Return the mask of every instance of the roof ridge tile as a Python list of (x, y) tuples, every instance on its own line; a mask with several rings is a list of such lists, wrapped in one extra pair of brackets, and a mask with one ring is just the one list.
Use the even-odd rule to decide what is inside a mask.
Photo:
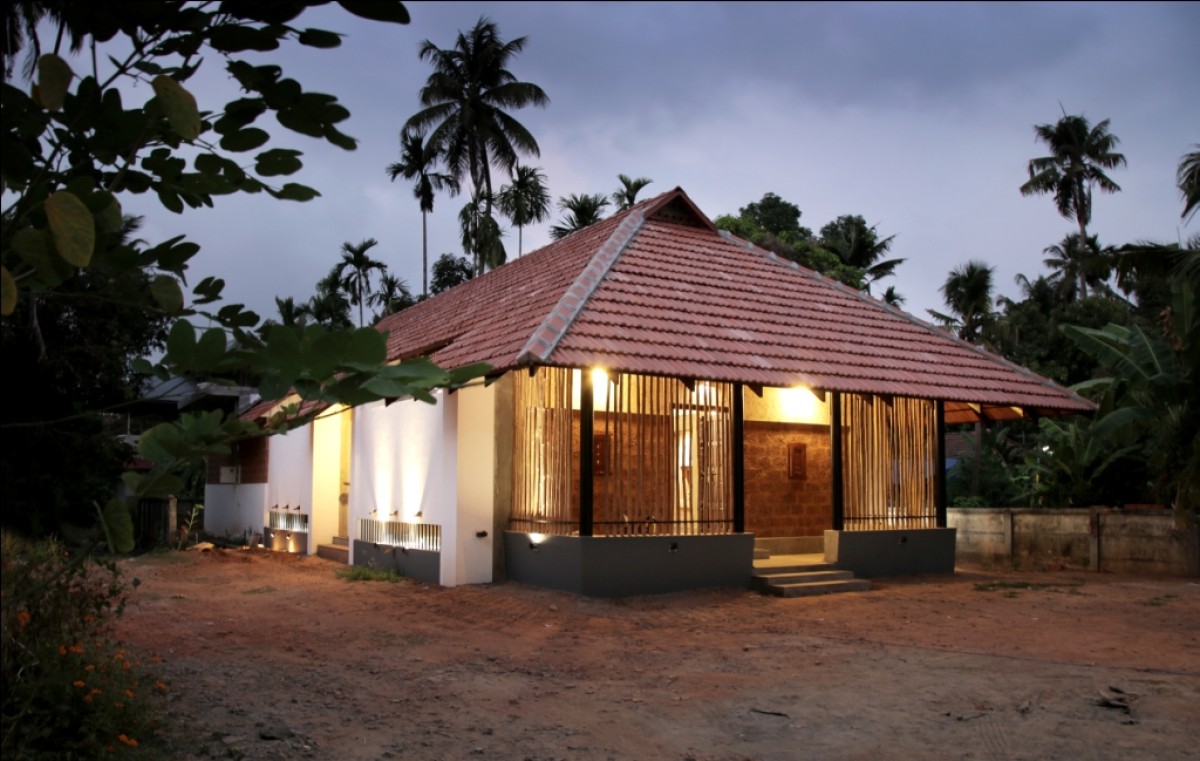
[(566, 290), (520, 351), (517, 358), (517, 365), (545, 362), (554, 351), (591, 296), (645, 222), (645, 216), (642, 210), (632, 210), (597, 250), (575, 280)]

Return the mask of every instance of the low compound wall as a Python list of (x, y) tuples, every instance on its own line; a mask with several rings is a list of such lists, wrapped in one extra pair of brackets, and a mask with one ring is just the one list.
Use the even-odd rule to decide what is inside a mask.
[(953, 508), (948, 511), (948, 525), (957, 529), (957, 559), (961, 562), (1019, 567), (1041, 566), (1055, 564), (1100, 571), (1182, 576), (1200, 576), (1200, 527), (1194, 524), (1182, 530), (1170, 510), (1130, 511), (1102, 508), (1035, 509), (1027, 508)]

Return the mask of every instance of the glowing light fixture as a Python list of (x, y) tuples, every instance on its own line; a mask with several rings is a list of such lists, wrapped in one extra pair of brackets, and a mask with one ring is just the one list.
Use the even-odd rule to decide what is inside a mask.
[(826, 415), (825, 407), (820, 401), (808, 388), (800, 386), (780, 390), (782, 412), (785, 419), (789, 421), (812, 423), (824, 422)]

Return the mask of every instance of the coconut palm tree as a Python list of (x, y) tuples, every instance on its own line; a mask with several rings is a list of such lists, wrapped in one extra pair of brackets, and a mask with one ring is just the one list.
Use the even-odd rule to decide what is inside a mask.
[(1091, 236), (1086, 243), (1081, 242), (1078, 233), (1070, 233), (1060, 243), (1047, 247), (1042, 252), (1050, 256), (1042, 261), (1052, 270), (1052, 280), (1060, 297), (1070, 301), (1077, 295), (1081, 298), (1087, 298), (1089, 285), (1094, 289), (1101, 288), (1112, 273), (1112, 257), (1102, 253), (1096, 236)]
[(843, 215), (823, 227), (820, 234), (819, 245), (839, 258), (843, 263), (863, 271), (866, 291), (870, 293), (871, 283), (883, 278), (893, 276), (895, 269), (906, 259), (884, 259), (893, 244), (895, 235), (880, 240), (874, 226), (869, 226), (861, 215)]
[(1120, 140), (1109, 132), (1109, 119), (1092, 126), (1085, 116), (1065, 115), (1055, 124), (1034, 125), (1035, 136), (1049, 148), (1050, 155), (1032, 159), (1028, 164), (1029, 180), (1019, 188), (1022, 195), (1052, 194), (1059, 213), (1065, 218), (1074, 220), (1078, 224), (1080, 241), (1088, 242), (1087, 226), (1090, 222), (1092, 209), (1092, 193), (1094, 186), (1107, 193), (1119, 192), (1121, 188), (1104, 172), (1126, 164), (1125, 156), (1114, 151)]
[(551, 227), (550, 233), (555, 240), (559, 240), (576, 231), (600, 221), (602, 210), (610, 204), (603, 194), (573, 194), (567, 197), (560, 197), (558, 204), (559, 209), (565, 212), (562, 223)]
[(618, 179), (622, 186), (610, 196), (618, 211), (623, 211), (628, 209), (636, 203), (636, 197), (640, 190), (653, 182), (650, 178), (643, 178), (631, 179), (627, 175), (619, 174)]
[(882, 297), (882, 300), (889, 305), (898, 308), (902, 307), (907, 298), (896, 290), (895, 286), (889, 286), (886, 290)]
[(437, 151), (427, 144), (423, 134), (409, 130), (401, 132), (401, 160), (388, 166), (386, 170), (393, 182), (399, 177), (415, 182), (413, 188), (414, 195), (419, 202), (422, 214), (422, 258), (423, 294), (428, 296), (427, 215), (433, 211), (435, 193), (444, 190), (449, 190), (453, 196), (459, 192), (459, 182), (451, 175), (436, 171), (435, 166), (438, 159)]
[(364, 308), (371, 290), (371, 274), (376, 271), (382, 274), (386, 274), (386, 265), (379, 261), (373, 259), (366, 253), (379, 243), (376, 239), (368, 238), (355, 245), (345, 241), (342, 246), (342, 259), (335, 268), (340, 284), (349, 297), (350, 304), (358, 306), (360, 327), (364, 326)]
[(944, 314), (931, 310), (927, 310), (948, 328), (955, 329), (961, 339), (974, 343), (987, 343), (995, 322), (995, 312), (993, 308), (993, 280), (994, 268), (981, 261), (972, 260), (952, 270), (947, 279), (940, 289), (950, 314)]
[(506, 253), (503, 246), (501, 230), (499, 224), (491, 212), (493, 200), (481, 192), (476, 192), (470, 201), (460, 211), (461, 240), (465, 252), (473, 255), (475, 274), (480, 275), (486, 271), (502, 265), (506, 259)]
[(544, 107), (550, 100), (538, 85), (520, 81), (507, 69), (513, 58), (523, 50), (527, 38), (523, 37), (507, 42), (502, 41), (495, 23), (482, 17), (468, 33), (459, 33), (453, 48), (441, 49), (427, 39), (421, 44), (419, 56), (433, 64), (434, 70), (419, 93), (422, 109), (406, 122), (404, 129), (428, 133), (427, 141), (441, 156), (451, 176), (460, 181), (469, 175), (475, 192), (480, 193), (487, 204), (486, 216), (491, 218), (491, 205), (494, 199), (490, 168), (494, 165), (511, 173), (521, 155), (540, 155), (538, 144), (530, 132), (511, 115), (510, 111), (528, 106)]
[(517, 165), (513, 174), (511, 184), (502, 187), (497, 198), (497, 204), (500, 210), (518, 229), (518, 258), (523, 253), (523, 239), (522, 232), (525, 225), (546, 220), (549, 216), (551, 200), (545, 184), (546, 176), (539, 168)]
[(344, 292), (343, 280), (339, 270), (339, 265), (335, 265), (326, 275), (318, 281), (315, 294), (302, 306), (303, 314), (314, 322), (333, 329), (348, 329), (354, 326), (349, 316), (350, 304)]
[(380, 278), (377, 290), (368, 297), (368, 303), (379, 308), (379, 312), (374, 316), (373, 321), (377, 322), (385, 317), (403, 310), (415, 304), (416, 302), (407, 284), (402, 278), (389, 274), (384, 274)]
[(1185, 207), (1181, 217), (1188, 222), (1200, 206), (1200, 143), (1194, 146), (1197, 150), (1184, 155), (1178, 167), (1177, 174), (1177, 183), (1185, 203)]

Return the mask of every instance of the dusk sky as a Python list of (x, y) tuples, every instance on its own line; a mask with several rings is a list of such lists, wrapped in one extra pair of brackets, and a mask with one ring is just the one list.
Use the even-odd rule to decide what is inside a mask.
[[(1129, 164), (1110, 173), (1123, 192), (1096, 197), (1091, 228), (1105, 246), (1140, 240), (1177, 242), (1200, 230), (1200, 220), (1184, 226), (1175, 175), (1180, 158), (1200, 142), (1200, 3), (882, 3), (407, 3), (412, 23), (402, 26), (359, 20), (334, 5), (304, 14), (294, 25), (338, 31), (346, 36), (340, 49), (293, 48), (265, 56), (310, 90), (335, 94), (353, 115), (341, 128), (361, 142), (353, 153), (290, 133), (272, 122), (261, 123), (280, 144), (302, 149), (305, 168), (291, 179), (316, 187), (323, 197), (307, 203), (278, 202), (264, 196), (217, 198), (216, 208), (170, 214), (147, 198), (126, 203), (126, 211), (148, 215), (140, 237), (155, 242), (182, 233), (202, 245), (190, 281), (212, 273), (227, 279), (226, 298), (273, 317), (275, 296), (307, 300), (320, 277), (338, 260), (342, 243), (378, 238), (373, 254), (419, 293), (421, 285), (421, 215), (408, 181), (389, 182), (384, 167), (399, 159), (399, 128), (419, 108), (418, 91), (432, 69), (416, 55), (423, 39), (448, 48), (483, 15), (496, 23), (504, 40), (527, 36), (526, 49), (509, 67), (518, 78), (544, 88), (550, 106), (513, 113), (539, 141), (542, 153), (523, 162), (543, 168), (553, 199), (575, 193), (613, 193), (619, 173), (653, 179), (641, 199), (681, 186), (710, 218), (732, 213), (770, 191), (800, 206), (802, 224), (815, 230), (841, 214), (860, 214), (884, 236), (896, 235), (891, 255), (908, 260), (876, 290), (892, 285), (906, 298), (905, 309), (928, 320), (927, 308), (944, 309), (938, 289), (952, 268), (974, 258), (995, 266), (997, 292), (1018, 297), (1014, 276), (1045, 274), (1043, 250), (1075, 229), (1047, 197), (1021, 197), (1028, 159), (1046, 154), (1034, 137), (1033, 124), (1054, 122), (1065, 112), (1110, 122)], [(443, 252), (461, 253), (457, 216), (467, 197), (439, 195), (429, 222), (430, 262)], [(212, 56), (189, 86), (208, 111), (237, 96), (218, 58)], [(550, 221), (524, 230), (525, 253), (551, 242), (548, 229), (562, 217), (556, 209)], [(504, 238), (511, 259), (517, 255), (516, 229)]]

